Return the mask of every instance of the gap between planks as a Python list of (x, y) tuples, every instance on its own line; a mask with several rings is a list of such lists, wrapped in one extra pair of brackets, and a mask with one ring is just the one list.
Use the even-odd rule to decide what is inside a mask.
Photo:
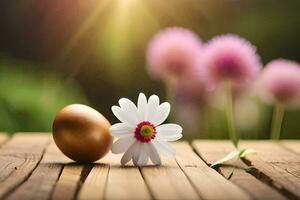
[(63, 169), (64, 164), (70, 163), (72, 161), (64, 156), (56, 146), (52, 138), (51, 141), (47, 148), (41, 161), (34, 171), (32, 173), (30, 177), (7, 198), (10, 199), (32, 199), (45, 200), (49, 199), (57, 181)]
[(151, 166), (141, 167), (141, 172), (155, 200), (156, 199), (179, 199), (177, 200), (186, 199), (200, 199), (200, 198), (195, 189), (179, 166), (174, 158), (162, 158), (162, 166)]
[[(101, 179), (95, 179), (92, 174), (94, 167), (84, 183), (79, 193), (78, 199), (88, 199), (95, 196), (100, 198), (103, 197), (106, 199), (180, 199), (199, 199), (197, 193), (185, 175), (179, 167), (174, 159), (175, 158), (167, 159), (163, 159), (163, 166), (150, 166), (138, 168), (133, 166), (132, 163), (124, 167), (120, 166), (121, 155), (115, 155), (110, 153), (101, 160), (102, 164), (95, 164), (96, 168), (104, 174), (100, 174), (96, 173)], [(100, 186), (105, 186), (105, 191), (95, 187), (95, 183)]]
[(75, 198), (78, 191), (81, 185), (85, 178), (88, 174), (91, 168), (91, 165), (85, 165), (77, 164), (62, 154), (55, 144), (52, 138), (41, 161), (31, 175), (21, 186), (17, 188), (9, 195), (7, 199), (11, 200), (26, 199), (38, 199), (36, 200), (59, 199), (70, 200)]
[[(220, 177), (219, 174), (210, 168), (196, 155), (192, 156), (192, 159), (187, 159), (187, 155), (192, 155), (194, 153), (188, 145), (183, 143), (174, 143), (177, 152), (176, 159), (181, 168), (181, 170), (172, 159), (164, 159), (164, 166), (158, 167), (142, 167), (139, 173), (138, 168), (132, 167), (121, 167), (117, 164), (121, 157), (117, 155), (109, 155), (107, 164), (100, 164), (93, 168), (91, 172), (79, 193), (79, 199), (87, 199), (88, 195), (94, 195), (108, 199), (130, 199), (140, 197), (137, 199), (147, 199), (151, 198), (151, 194), (154, 198), (161, 199), (176, 198), (181, 199), (188, 196), (190, 198), (197, 198), (185, 176), (182, 176), (182, 170), (189, 179), (200, 196), (207, 199), (216, 198), (217, 192), (224, 188), (223, 192), (220, 192), (220, 198), (225, 198), (224, 195), (230, 197), (227, 199), (236, 198), (237, 193), (240, 195), (239, 199), (249, 199), (249, 193), (253, 199), (263, 199), (267, 197), (271, 197), (274, 199), (284, 199), (285, 197), (242, 170), (237, 170), (238, 176), (233, 177), (232, 182), (237, 184), (246, 191), (249, 192), (246, 194), (237, 187), (222, 177), (216, 179), (212, 185), (219, 186), (213, 191), (211, 186), (204, 190), (203, 188), (208, 185), (207, 181), (203, 182), (201, 178), (194, 178), (201, 176), (206, 176), (210, 174), (212, 177), (208, 177), (204, 180), (211, 180), (213, 176)], [(106, 186), (106, 190), (100, 190), (96, 187), (93, 189), (88, 186), (96, 182), (102, 186)], [(191, 169), (200, 164), (196, 162), (202, 162), (204, 168), (202, 175), (197, 168), (197, 170)], [(94, 179), (92, 174), (98, 174), (101, 178), (96, 180)], [(176, 184), (179, 178), (182, 180), (179, 188)], [(223, 173), (228, 174), (228, 170), (223, 169)], [(132, 179), (132, 178), (139, 181), (127, 182)], [(208, 171), (214, 172), (211, 175)], [(183, 149), (179, 146), (185, 146)], [(180, 152), (186, 152), (181, 155)], [(216, 184), (221, 181), (220, 185)], [(108, 165), (110, 162), (110, 168)]]
[[(85, 166), (74, 164), (66, 164), (72, 161), (67, 159), (58, 149), (52, 140), (50, 145), (49, 145), (39, 166), (33, 172), (29, 178), (9, 196), (9, 199), (18, 199), (22, 198), (31, 199), (74, 199), (78, 191), (78, 199), (90, 199), (90, 196), (94, 198), (98, 196), (103, 198), (105, 193), (108, 199), (114, 199), (114, 197), (128, 197), (127, 199), (139, 198), (140, 199), (151, 199), (151, 196), (146, 186), (138, 168), (134, 167), (126, 168), (118, 166), (112, 166), (119, 161), (119, 158), (112, 158), (109, 163), (112, 165), (110, 172), (111, 177), (109, 180), (108, 178), (107, 191), (101, 190), (102, 186), (106, 183), (106, 179), (108, 172), (109, 164), (95, 164), (95, 165), (89, 174), (89, 170), (83, 175)], [(132, 188), (129, 190), (123, 190), (123, 192), (115, 192), (116, 187), (120, 189), (124, 188), (128, 189), (128, 179), (134, 184), (129, 184)], [(87, 176), (87, 178), (81, 188), (82, 176)], [(123, 174), (124, 177), (123, 182), (116, 183)], [(31, 174), (27, 173), (27, 177)], [(98, 174), (98, 177), (93, 175)], [(19, 134), (17, 138), (20, 138)]]
[(288, 150), (280, 145), (276, 142), (263, 140), (259, 141), (245, 141), (241, 142), (241, 148), (252, 148), (257, 151), (257, 155), (250, 155), (244, 160), (254, 166), (258, 170), (255, 172), (254, 170), (253, 174), (262, 180), (269, 183), (275, 188), (280, 191), (289, 198), (294, 199), (300, 199), (300, 173), (299, 175), (300, 167), (300, 156), (295, 153)]
[(103, 199), (104, 197), (104, 193), (106, 186), (107, 179), (109, 168), (109, 166), (105, 164), (97, 163), (93, 166), (93, 167), (83, 183), (83, 184), (79, 190), (78, 195), (78, 199), (84, 200), (85, 198), (86, 200), (93, 199)]
[(77, 188), (79, 187), (81, 173), (83, 169), (83, 166), (78, 164), (69, 164), (64, 166), (63, 170), (56, 184), (52, 195), (51, 198), (57, 200), (70, 200), (75, 198)]
[(203, 199), (251, 199), (250, 195), (249, 195), (237, 186), (226, 179), (213, 169), (208, 166), (193, 150), (191, 146), (186, 142), (179, 142), (172, 144), (176, 149), (176, 159), (178, 163), (197, 191)]
[[(139, 168), (131, 166), (133, 165), (122, 167), (120, 164), (121, 155), (116, 155), (109, 152), (104, 158), (100, 160), (100, 164), (96, 165), (97, 169), (96, 170), (102, 171), (105, 173), (100, 175), (101, 179), (95, 180), (98, 185), (104, 186), (105, 189), (96, 191), (97, 188), (94, 188), (92, 192), (96, 194), (97, 196), (101, 196), (105, 199), (151, 199), (151, 195), (143, 178), (140, 172)], [(88, 187), (84, 185), (87, 183), (92, 183), (93, 177), (89, 175), (86, 180), (86, 181), (83, 185), (82, 191), (80, 191), (79, 195), (79, 199), (88, 199), (87, 189), (83, 189)]]
[[(27, 198), (30, 199), (49, 199), (50, 196), (54, 199), (73, 199), (77, 197), (80, 199), (90, 199), (94, 197), (109, 199), (169, 199), (172, 197), (179, 199), (189, 198), (190, 199), (196, 198), (213, 199), (218, 195), (223, 199), (233, 199), (239, 196), (239, 199), (250, 199), (250, 196), (234, 184), (227, 180), (214, 170), (207, 166), (185, 141), (173, 144), (177, 151), (176, 160), (172, 159), (163, 159), (163, 166), (157, 167), (145, 167), (139, 168), (131, 166), (125, 167), (121, 167), (119, 163), (122, 155), (115, 155), (109, 154), (92, 167), (73, 164), (66, 164), (71, 162), (63, 156), (52, 141), (48, 147), (40, 164), (36, 167), (40, 160), (36, 161), (35, 167), (32, 168), (32, 161), (30, 167), (26, 167), (26, 163), (18, 162), (12, 165), (18, 165), (17, 169), (24, 171), (18, 174), (11, 172), (17, 180), (6, 177), (12, 182), (7, 191), (7, 186), (1, 187), (6, 180), (0, 182), (0, 195), (5, 187), (7, 192), (15, 189), (14, 193), (8, 197), (11, 199), (18, 199), (17, 197), (26, 197), (26, 192), (36, 198)], [(17, 159), (21, 159), (31, 154), (35, 157), (37, 153), (41, 157), (48, 142), (39, 142), (34, 149), (42, 152), (41, 153), (31, 152), (33, 150), (27, 150), (25, 155), (21, 153), (24, 149), (19, 142), (16, 142), (17, 134), (2, 147), (0, 154), (0, 166), (3, 166), (2, 162), (6, 157)], [(1, 169), (0, 174), (0, 179), (6, 174)], [(10, 152), (14, 146), (18, 147), (14, 151)], [(40, 181), (42, 176), (46, 177), (41, 183)], [(31, 187), (33, 182), (37, 187)], [(34, 188), (41, 188), (37, 190), (31, 190)], [(18, 138), (23, 137), (21, 133)], [(20, 152), (15, 155), (15, 151)], [(30, 149), (30, 145), (26, 145)]]
[(14, 134), (12, 138), (1, 147), (0, 156), (0, 198), (3, 198), (20, 185), (29, 177), (32, 172), (36, 167), (40, 161), (47, 145), (49, 141), (50, 136), (46, 134), (18, 133), (19, 134)]
[[(228, 166), (219, 167), (219, 171), (224, 177), (229, 177), (233, 171), (230, 181), (234, 183), (247, 192), (254, 199), (260, 200), (267, 199), (286, 199), (285, 197), (275, 190), (269, 186), (262, 182), (252, 175), (245, 171), (248, 166), (240, 160), (234, 160), (236, 161), (227, 162)], [(193, 146), (198, 154), (210, 165), (226, 155), (228, 153), (235, 149), (230, 141), (224, 141), (220, 140), (216, 141), (206, 140), (196, 140), (193, 142)], [(237, 168), (230, 166), (231, 165), (237, 166)]]

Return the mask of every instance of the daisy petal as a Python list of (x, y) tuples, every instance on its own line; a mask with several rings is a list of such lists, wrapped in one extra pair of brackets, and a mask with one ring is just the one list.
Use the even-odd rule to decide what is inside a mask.
[(145, 120), (147, 109), (147, 99), (145, 95), (146, 94), (140, 93), (138, 99), (137, 106), (139, 114), (141, 121)]
[(133, 102), (126, 98), (122, 98), (119, 100), (119, 104), (123, 112), (125, 112), (128, 116), (132, 116), (131, 117), (135, 123), (136, 124), (140, 121), (139, 119), (138, 112), (137, 108)]
[(121, 162), (122, 165), (124, 165), (129, 162), (132, 158), (136, 147), (137, 142), (134, 142), (124, 154), (122, 157)]
[(112, 111), (115, 116), (122, 122), (125, 123), (130, 126), (133, 127), (136, 125), (135, 119), (132, 118), (130, 114), (129, 116), (128, 113), (124, 112), (120, 107), (116, 106), (112, 106)]
[(124, 123), (117, 123), (113, 125), (112, 125), (109, 130), (112, 136), (117, 137), (122, 137), (126, 136), (133, 135), (134, 129), (130, 127)]
[(157, 151), (152, 143), (149, 143), (146, 147), (148, 155), (150, 158), (153, 164), (157, 165), (161, 165), (161, 160), (159, 155)]
[(176, 124), (164, 124), (157, 127), (156, 126), (157, 135), (156, 135), (158, 140), (169, 141), (175, 141), (181, 138), (182, 136), (182, 127)]
[(140, 157), (141, 149), (141, 145), (142, 145), (139, 141), (136, 145), (133, 155), (133, 162), (135, 166), (138, 166), (138, 161)]
[(154, 140), (153, 143), (157, 150), (159, 154), (161, 154), (165, 156), (173, 156), (175, 155), (175, 151), (167, 142), (163, 141)]
[(162, 103), (162, 104), (158, 106), (156, 111), (152, 113), (149, 113), (149, 121), (155, 125), (155, 126), (159, 125), (164, 122), (167, 118), (170, 112), (170, 104), (167, 102), (166, 102)]
[(147, 149), (146, 145), (148, 144), (142, 144), (141, 147), (139, 159), (138, 158), (137, 165), (139, 166), (143, 166), (147, 165), (148, 161), (148, 157), (149, 158), (147, 154), (146, 147)]
[(133, 137), (131, 136), (127, 137), (124, 137), (119, 139), (114, 143), (113, 144), (111, 149), (112, 153), (117, 154), (125, 152), (133, 143), (135, 141)]
[(157, 109), (159, 105), (159, 97), (156, 95), (151, 95), (148, 101), (146, 116), (146, 120), (149, 120), (150, 115), (151, 115), (155, 112), (156, 112)]

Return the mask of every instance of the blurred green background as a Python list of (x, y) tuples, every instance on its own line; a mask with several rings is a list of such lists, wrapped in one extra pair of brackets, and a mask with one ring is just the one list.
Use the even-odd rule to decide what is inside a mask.
[[(52, 121), (56, 112), (66, 105), (72, 103), (82, 103), (90, 105), (101, 112), (113, 123), (117, 121), (110, 111), (111, 106), (116, 103), (120, 97), (127, 97), (136, 101), (139, 92), (143, 92), (147, 95), (155, 93), (165, 100), (165, 92), (163, 83), (151, 79), (147, 72), (145, 53), (149, 41), (156, 32), (163, 28), (171, 26), (179, 26), (191, 29), (205, 41), (216, 35), (224, 33), (236, 33), (249, 40), (256, 46), (264, 64), (272, 59), (280, 57), (300, 61), (300, 11), (300, 1), (294, 0), (182, 0), (30, 0), (23, 1), (11, 0), (1, 0), (0, 5), (0, 130), (12, 133), (18, 131), (50, 131)], [(202, 113), (200, 118), (190, 110), (182, 106), (172, 105), (176, 110), (176, 118), (184, 127), (184, 134), (186, 138), (227, 138), (226, 127), (222, 110), (217, 107), (211, 106), (201, 109)], [(236, 117), (239, 131), (243, 138), (268, 138), (272, 109), (254, 98), (236, 105), (237, 112)], [(288, 111), (284, 120), (282, 138), (300, 138), (300, 111)]]

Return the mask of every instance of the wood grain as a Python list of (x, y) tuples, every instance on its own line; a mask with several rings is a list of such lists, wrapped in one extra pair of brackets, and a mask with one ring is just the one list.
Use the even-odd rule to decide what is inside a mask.
[(48, 146), (44, 155), (40, 163), (26, 182), (24, 183), (7, 198), (11, 200), (25, 199), (48, 200), (51, 195), (51, 193), (58, 179), (60, 173), (63, 168), (63, 164), (71, 162), (71, 160), (64, 156), (57, 147), (52, 140), (49, 146)]
[[(228, 166), (219, 168), (220, 173), (224, 175), (225, 177), (229, 177), (233, 170), (235, 171), (230, 179), (230, 181), (234, 183), (245, 191), (254, 199), (262, 200), (265, 199), (286, 199), (285, 197), (275, 190), (269, 186), (263, 183), (252, 175), (243, 170), (248, 167), (246, 164), (239, 160), (239, 161), (233, 160), (235, 161), (226, 163), (234, 165), (240, 168), (235, 168)], [(223, 157), (229, 152), (233, 151), (234, 147), (230, 141), (219, 141), (197, 140), (199, 141), (194, 141), (193, 145), (197, 151), (206, 162), (206, 163), (211, 164), (215, 162), (219, 159)]]
[(229, 181), (225, 177), (229, 176), (233, 167), (221, 167), (219, 173), (211, 168), (207, 164), (211, 164), (233, 149), (233, 147), (229, 141), (197, 141), (193, 143), (194, 148), (202, 158), (197, 155), (189, 144), (185, 142), (177, 142), (172, 144), (177, 152), (175, 158), (162, 158), (162, 166), (133, 167), (132, 163), (125, 167), (120, 166), (121, 155), (109, 154), (94, 164), (90, 165), (76, 164), (62, 154), (56, 146), (50, 136), (45, 134), (34, 134), (17, 134), (10, 138), (0, 135), (0, 199), (16, 200), (21, 199), (36, 199), (40, 200), (57, 199), (67, 200), (72, 199), (287, 199), (300, 199), (300, 158), (299, 149), (300, 141), (282, 141), (278, 143), (267, 141), (241, 141), (241, 148), (255, 148), (259, 154), (247, 156), (245, 162), (235, 162), (239, 167), (244, 168), (252, 163), (256, 169), (250, 174), (238, 167)]
[[(216, 171), (208, 166), (204, 161), (200, 159), (198, 155), (194, 153), (192, 147), (188, 143), (184, 142), (179, 142), (172, 145), (176, 148), (176, 159), (178, 163), (195, 187), (200, 195), (204, 199), (251, 199), (250, 196), (237, 186), (226, 179)], [(194, 143), (195, 148), (198, 149), (198, 144)]]
[(103, 199), (106, 185), (107, 178), (109, 170), (109, 166), (110, 165), (98, 163), (100, 164), (95, 164), (92, 169), (88, 175), (79, 192), (78, 199), (81, 200), (99, 199)]
[(283, 140), (279, 142), (281, 143), (279, 144), (283, 145), (283, 146), (291, 151), (300, 155), (300, 141), (298, 140)]
[(27, 179), (35, 168), (41, 159), (44, 151), (48, 143), (50, 136), (46, 134), (28, 134), (30, 133), (23, 134), (19, 133), (14, 135), (11, 140), (2, 146), (0, 153), (0, 198), (4, 197), (10, 191), (19, 185)]
[(243, 141), (241, 144), (242, 147), (252, 148), (259, 152), (255, 155), (251, 155), (247, 156), (247, 161), (252, 164), (255, 168), (259, 170), (255, 175), (265, 181), (271, 184), (290, 198), (296, 198), (300, 199), (300, 156), (282, 147), (278, 143), (267, 141)]
[(75, 198), (76, 191), (80, 183), (80, 179), (82, 170), (83, 170), (83, 166), (78, 164), (69, 164), (64, 167), (62, 172), (57, 183), (56, 184), (53, 192), (52, 199), (59, 200), (71, 200)]
[(157, 199), (200, 199), (200, 198), (196, 191), (188, 179), (180, 168), (176, 162), (174, 158), (162, 158), (162, 166), (157, 167), (155, 166), (141, 167), (141, 171), (146, 182), (154, 198)]
[(110, 165), (105, 194), (105, 199), (129, 199), (127, 200), (134, 199), (151, 199), (151, 196), (144, 180), (140, 172), (139, 168), (131, 165), (124, 167), (120, 166), (121, 155), (117, 155), (110, 153), (101, 161), (104, 163)]

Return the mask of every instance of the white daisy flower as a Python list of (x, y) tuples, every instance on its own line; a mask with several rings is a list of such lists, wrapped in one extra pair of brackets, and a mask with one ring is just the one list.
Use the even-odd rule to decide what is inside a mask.
[(156, 165), (161, 165), (161, 160), (160, 155), (171, 156), (175, 156), (175, 151), (166, 141), (176, 141), (182, 137), (182, 127), (176, 124), (165, 124), (161, 125), (167, 118), (170, 112), (170, 104), (166, 102), (159, 104), (159, 97), (156, 95), (151, 95), (147, 103), (146, 96), (142, 93), (140, 93), (138, 98), (137, 107), (133, 102), (126, 98), (122, 98), (118, 101), (120, 106), (113, 106), (112, 111), (114, 114), (121, 122), (111, 126), (110, 133), (115, 137), (119, 138), (112, 146), (112, 152), (116, 154), (124, 153), (120, 163), (124, 165), (132, 159), (135, 166), (141, 166), (147, 165), (149, 159)]

